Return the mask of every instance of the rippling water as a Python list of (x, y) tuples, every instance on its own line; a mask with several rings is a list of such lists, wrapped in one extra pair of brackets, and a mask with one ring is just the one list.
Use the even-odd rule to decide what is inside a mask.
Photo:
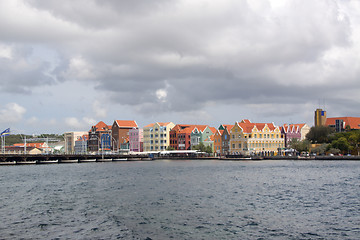
[(155, 161), (147, 162), (92, 163), (76, 164), (14, 166), (0, 166), (0, 239), (360, 239), (360, 162), (350, 161), (254, 161), (234, 162), (212, 161)]

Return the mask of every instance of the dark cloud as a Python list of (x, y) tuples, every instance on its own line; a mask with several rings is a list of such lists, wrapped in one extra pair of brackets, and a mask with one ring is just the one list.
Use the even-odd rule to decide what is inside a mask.
[[(356, 1), (307, 1), (293, 0), (284, 2), (278, 1), (167, 1), (163, 0), (145, 1), (102, 1), (98, 0), (62, 1), (17, 0), (12, 3), (0, 3), (0, 44), (11, 47), (14, 43), (20, 46), (45, 45), (56, 53), (56, 60), (34, 54), (29, 48), (10, 58), (1, 58), (1, 47), (0, 54), (2, 79), (1, 91), (29, 93), (36, 87), (74, 81), (80, 85), (95, 86), (94, 92), (104, 93), (108, 105), (129, 106), (139, 113), (179, 113), (233, 105), (247, 106), (255, 112), (263, 107), (268, 109), (267, 113), (276, 115), (294, 112), (290, 107), (285, 107), (280, 111), (277, 105), (316, 103), (319, 98), (327, 98), (329, 103), (337, 106), (342, 103), (347, 105), (344, 112), (355, 107), (360, 99), (357, 95), (350, 98), (354, 90), (360, 88), (358, 78), (360, 70), (355, 63), (359, 61), (360, 43), (358, 26), (360, 22), (354, 9), (360, 9)], [(20, 10), (24, 13), (19, 17)]]

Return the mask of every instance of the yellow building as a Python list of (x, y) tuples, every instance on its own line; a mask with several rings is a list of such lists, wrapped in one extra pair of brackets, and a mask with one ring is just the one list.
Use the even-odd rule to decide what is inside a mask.
[(234, 126), (230, 131), (230, 154), (247, 155), (265, 155), (263, 156), (277, 155), (279, 152), (279, 148), (282, 149), (284, 148), (284, 138), (282, 137), (280, 127), (276, 126), (272, 123), (252, 123), (248, 120), (244, 120), (240, 122), (236, 122)]
[(148, 125), (143, 128), (143, 140), (144, 142), (143, 147), (143, 151), (163, 151), (167, 149), (170, 144), (170, 130), (176, 125), (171, 122), (164, 123), (160, 123), (156, 122)]
[(314, 119), (314, 123), (315, 127), (321, 126), (325, 126), (326, 120), (326, 111), (324, 111), (321, 109), (316, 109)]

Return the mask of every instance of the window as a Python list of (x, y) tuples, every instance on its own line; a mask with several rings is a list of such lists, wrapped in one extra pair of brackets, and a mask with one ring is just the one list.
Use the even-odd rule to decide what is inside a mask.
[(235, 139), (235, 135), (232, 135), (232, 138)]
[(262, 138), (262, 134), (259, 134), (259, 138)]
[(240, 142), (238, 148), (241, 148), (241, 144)]
[(254, 138), (257, 138), (257, 134), (254, 134)]
[(150, 134), (150, 138), (153, 138), (153, 134)]
[(235, 148), (235, 144), (232, 144), (232, 148)]

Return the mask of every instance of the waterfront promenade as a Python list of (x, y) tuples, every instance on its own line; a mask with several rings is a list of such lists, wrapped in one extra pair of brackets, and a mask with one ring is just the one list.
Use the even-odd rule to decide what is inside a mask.
[(124, 161), (136, 161), (140, 160), (144, 161), (149, 160), (153, 160), (146, 154), (131, 155), (127, 154), (38, 154), (34, 155), (26, 154), (0, 154), (0, 165), (11, 165), (34, 164), (42, 164), (65, 163), (74, 163), (97, 162), (101, 162)]
[(105, 162), (130, 161), (140, 161), (163, 160), (209, 160), (232, 161), (250, 161), (273, 160), (323, 160), (329, 161), (333, 160), (337, 161), (342, 160), (348, 160), (360, 161), (360, 156), (327, 156), (329, 155), (311, 157), (289, 156), (253, 156), (244, 157), (238, 156), (216, 157), (192, 156), (149, 156), (149, 154), (139, 154), (135, 155), (127, 154), (86, 154), (45, 154), (31, 155), (27, 154), (0, 154), (0, 165), (13, 165), (36, 164), (46, 164), (69, 163)]

